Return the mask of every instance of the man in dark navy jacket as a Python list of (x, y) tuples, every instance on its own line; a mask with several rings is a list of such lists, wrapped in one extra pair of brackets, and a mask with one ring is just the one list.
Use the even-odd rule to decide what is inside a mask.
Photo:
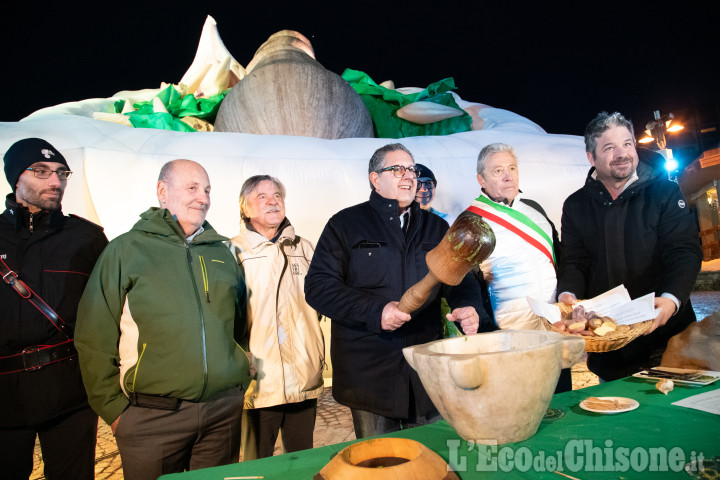
[(494, 330), (495, 325), (482, 308), (482, 296), (478, 283), (468, 276), (456, 287), (436, 286), (429, 298), (412, 316), (398, 309), (398, 301), (406, 290), (428, 274), (425, 255), (439, 244), (448, 228), (447, 221), (420, 208), (414, 201), (417, 185), (417, 172), (412, 154), (402, 144), (389, 144), (377, 150), (369, 161), (369, 179), (372, 189), (369, 201), (343, 210), (330, 219), (319, 240), (305, 283), (306, 300), (317, 311), (331, 318), (331, 356), (333, 367), (333, 396), (340, 403), (351, 408), (357, 438), (380, 434), (435, 421), (440, 418), (416, 374), (403, 358), (402, 348), (442, 338), (443, 326), (440, 311), (441, 296), (455, 309), (448, 315), (448, 320), (457, 322), (466, 334)]
[(696, 320), (689, 296), (701, 266), (702, 254), (695, 220), (677, 184), (669, 180), (664, 167), (664, 158), (658, 153), (636, 148), (632, 124), (619, 113), (608, 114), (602, 111), (586, 128), (585, 141), (588, 160), (592, 166), (583, 187), (571, 195), (564, 203), (562, 219), (562, 258), (558, 278), (559, 300), (570, 305), (578, 298), (591, 298), (623, 283), (633, 299), (653, 292), (655, 308), (661, 310), (648, 334), (615, 351), (588, 354), (588, 367), (602, 379), (611, 380), (630, 375), (642, 369), (658, 365), (668, 340)]

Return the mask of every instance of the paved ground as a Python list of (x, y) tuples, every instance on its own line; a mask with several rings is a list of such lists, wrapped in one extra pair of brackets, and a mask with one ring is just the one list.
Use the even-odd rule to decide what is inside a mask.
[(720, 291), (698, 291), (696, 292), (692, 292), (691, 297), (691, 301), (698, 320), (701, 320), (716, 311), (720, 310)]
[[(314, 447), (334, 444), (355, 439), (353, 427), (349, 409), (332, 400), (331, 389), (327, 388), (319, 400), (314, 438)], [(104, 422), (100, 421), (96, 454), (96, 480), (123, 480), (121, 461), (113, 436), (109, 428)], [(720, 292), (693, 292), (691, 297), (697, 317), (701, 319), (715, 311), (720, 310)], [(587, 369), (584, 357), (582, 362), (573, 367), (573, 390), (597, 384), (599, 379)], [(39, 444), (35, 447), (35, 468), (31, 476), (31, 480), (44, 479), (42, 471), (42, 458), (40, 453)], [(276, 454), (280, 452), (279, 445), (276, 449)]]

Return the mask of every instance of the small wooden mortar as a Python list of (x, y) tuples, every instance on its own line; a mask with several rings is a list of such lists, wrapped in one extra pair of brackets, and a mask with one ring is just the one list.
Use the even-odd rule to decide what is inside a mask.
[(458, 285), (469, 271), (488, 257), (494, 250), (496, 241), (495, 236), (491, 228), (479, 215), (466, 210), (459, 215), (450, 228), (439, 245), (427, 253), (426, 257), (429, 273), (421, 280), (407, 290), (400, 300), (398, 308), (403, 312), (412, 313), (424, 304), (436, 284), (441, 283), (452, 286)]
[(344, 448), (317, 474), (313, 478), (313, 480), (444, 480), (458, 480), (458, 476), (439, 455), (419, 442), (410, 439), (394, 438), (378, 438), (361, 441)]

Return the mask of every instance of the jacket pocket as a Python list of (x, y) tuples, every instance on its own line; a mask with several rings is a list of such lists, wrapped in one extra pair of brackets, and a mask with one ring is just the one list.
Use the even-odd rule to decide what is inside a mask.
[(386, 242), (362, 241), (355, 245), (351, 250), (348, 274), (348, 285), (359, 288), (376, 288), (387, 287), (390, 283), (390, 272), (393, 267), (387, 263), (391, 261), (391, 256), (389, 252), (389, 248)]

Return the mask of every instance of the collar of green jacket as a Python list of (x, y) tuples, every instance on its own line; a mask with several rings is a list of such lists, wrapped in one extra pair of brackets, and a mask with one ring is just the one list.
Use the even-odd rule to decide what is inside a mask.
[[(151, 207), (140, 215), (140, 220), (134, 225), (132, 229), (156, 235), (163, 236), (185, 242), (186, 236), (183, 230), (173, 215), (166, 208)], [(228, 237), (220, 236), (206, 220), (202, 226), (204, 230), (192, 240), (191, 244), (212, 243), (227, 241)]]

